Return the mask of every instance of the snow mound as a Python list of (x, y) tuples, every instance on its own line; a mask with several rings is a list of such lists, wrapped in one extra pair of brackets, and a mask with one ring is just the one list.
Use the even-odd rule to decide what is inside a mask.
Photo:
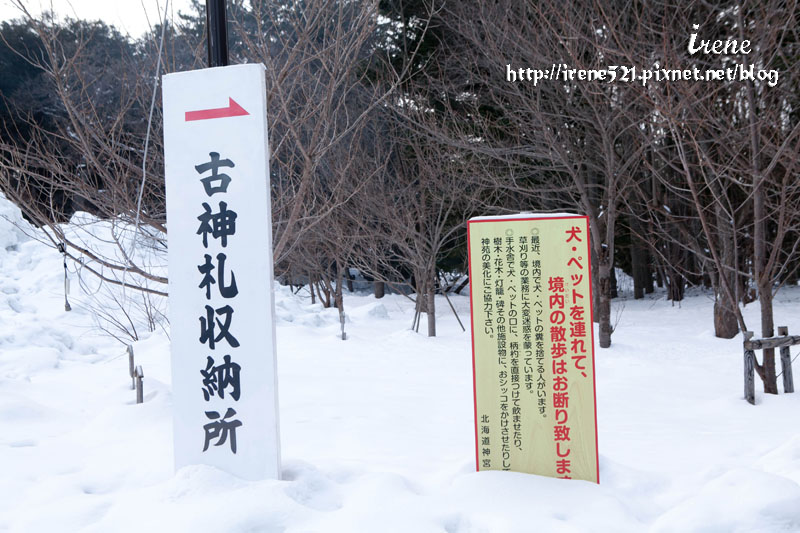
[(734, 469), (723, 474), (704, 485), (701, 490), (667, 512), (656, 521), (653, 528), (654, 532), (695, 531), (761, 532), (766, 533), (780, 531), (800, 531), (800, 486), (786, 478), (751, 469)]
[(390, 318), (389, 311), (383, 303), (379, 302), (363, 305), (348, 311), (347, 314), (354, 319), (365, 320), (375, 319), (378, 320), (387, 320)]
[(30, 229), (30, 225), (23, 219), (20, 209), (4, 196), (0, 192), (0, 255), (5, 251), (12, 251), (21, 243), (29, 240), (22, 228)]
[(274, 283), (275, 311), (277, 324), (284, 324), (291, 323), (312, 328), (321, 328), (339, 322), (338, 311), (333, 308), (324, 308), (320, 303), (312, 304), (297, 295), (293, 294), (290, 287)]
[(760, 458), (755, 464), (755, 466), (767, 472), (777, 475), (783, 476), (792, 480), (796, 483), (800, 484), (800, 435), (799, 433)]

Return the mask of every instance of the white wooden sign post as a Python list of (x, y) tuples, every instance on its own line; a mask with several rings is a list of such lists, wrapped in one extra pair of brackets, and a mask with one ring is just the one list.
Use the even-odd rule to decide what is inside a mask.
[(246, 64), (170, 74), (163, 77), (163, 95), (168, 238), (169, 242), (169, 295), (174, 416), (174, 448), (176, 468), (196, 464), (212, 465), (245, 479), (280, 478), (280, 460), (273, 289), (273, 268), (264, 68), (261, 64)]

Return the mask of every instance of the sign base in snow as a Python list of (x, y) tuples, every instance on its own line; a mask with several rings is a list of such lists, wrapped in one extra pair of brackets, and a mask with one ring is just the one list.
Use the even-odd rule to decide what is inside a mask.
[(280, 478), (280, 467), (273, 287), (273, 269), (267, 137), (265, 76), (263, 64), (247, 64), (170, 74), (163, 77), (165, 164), (169, 250), (169, 292), (174, 418), (175, 465), (209, 464), (246, 479)]
[(589, 231), (587, 217), (567, 214), (522, 215), (473, 218), (468, 223), (476, 435), (476, 470), (506, 470), (599, 482), (594, 376)]

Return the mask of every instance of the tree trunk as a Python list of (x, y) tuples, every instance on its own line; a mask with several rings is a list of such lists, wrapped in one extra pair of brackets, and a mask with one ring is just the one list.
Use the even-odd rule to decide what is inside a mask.
[[(766, 220), (765, 197), (762, 180), (756, 177), (756, 184), (753, 196), (754, 204), (754, 229), (753, 236), (755, 277), (761, 314), (761, 327), (762, 338), (774, 337), (774, 322), (772, 302), (773, 297), (770, 273), (765, 271), (766, 255)], [(763, 349), (762, 377), (765, 393), (778, 394), (774, 349)]]
[(418, 294), (415, 303), (415, 310), (412, 322), (411, 331), (418, 331), (420, 312), (421, 314), (421, 300)]
[(739, 331), (739, 326), (735, 311), (738, 301), (732, 301), (723, 289), (721, 277), (725, 277), (731, 287), (735, 287), (737, 279), (734, 243), (734, 229), (731, 225), (727, 216), (717, 202), (715, 209), (718, 231), (718, 236), (721, 243), (721, 262), (724, 268), (721, 272), (716, 273), (714, 315), (715, 337), (729, 339), (735, 337)]
[(337, 279), (335, 293), (335, 304), (338, 311), (341, 327), (341, 339), (346, 341), (346, 335), (344, 326), (345, 322), (345, 317), (343, 305), (343, 279), (345, 276), (345, 270), (338, 266), (337, 271)]
[(673, 270), (669, 273), (668, 280), (668, 300), (675, 302), (682, 301), (684, 296), (684, 291), (685, 279), (678, 271)]
[[(761, 312), (761, 318), (762, 336), (765, 338), (774, 336), (774, 321), (772, 303), (772, 289), (770, 285), (765, 287), (759, 287), (759, 300)], [(774, 349), (763, 349), (763, 361), (762, 365), (764, 372), (764, 392), (771, 394), (778, 394), (777, 380)]]
[[(774, 322), (772, 302), (773, 297), (770, 273), (765, 271), (766, 254), (765, 199), (762, 184), (760, 180), (756, 184), (754, 195), (754, 231), (753, 235), (754, 255), (754, 268), (761, 314), (761, 321), (762, 337), (766, 338), (774, 336)], [(764, 349), (763, 354), (763, 361), (762, 365), (763, 371), (759, 373), (762, 378), (765, 393), (778, 394), (774, 349)]]
[(431, 279), (427, 285), (427, 291), (426, 295), (427, 301), (427, 313), (428, 335), (430, 337), (435, 337), (436, 335), (435, 301), (435, 284)]
[(787, 265), (787, 269), (789, 273), (786, 283), (788, 286), (797, 285), (799, 277), (800, 272), (798, 272), (798, 261), (793, 259)]
[(373, 282), (374, 293), (374, 297), (377, 299), (383, 298), (385, 294), (385, 282), (380, 281)]
[(642, 279), (646, 294), (651, 294), (655, 292), (654, 283), (652, 269), (649, 260), (649, 253), (645, 250), (643, 254), (645, 261), (643, 268), (643, 279)]
[(714, 305), (714, 328), (716, 337), (729, 339), (734, 337), (739, 333), (739, 329), (736, 314), (733, 312), (730, 300), (725, 296), (724, 292), (717, 289), (717, 293)]
[(679, 272), (685, 269), (684, 254), (680, 247), (674, 242), (669, 243), (669, 257), (672, 268), (668, 271), (668, 299), (674, 302), (683, 300), (686, 278)]
[(347, 288), (350, 293), (354, 292), (353, 279), (349, 268), (344, 268), (343, 270)]
[[(761, 316), (762, 337), (766, 338), (774, 336), (774, 326), (772, 302), (772, 273), (767, 270), (767, 243), (766, 222), (768, 215), (766, 209), (765, 177), (761, 163), (761, 137), (759, 120), (756, 115), (757, 109), (754, 83), (746, 83), (745, 87), (748, 107), (748, 120), (750, 143), (750, 161), (753, 180), (753, 220), (754, 272), (760, 306)], [(763, 354), (763, 373), (764, 393), (778, 394), (774, 349), (764, 349)], [(742, 25), (742, 13), (737, 11), (738, 24)], [(739, 32), (741, 37), (744, 30), (740, 27)]]
[(318, 284), (318, 288), (320, 289), (320, 293), (318, 295), (322, 304), (324, 308), (330, 308), (332, 304), (332, 299), (335, 293), (335, 289), (328, 273), (321, 276), (321, 280)]
[(416, 327), (414, 328), (418, 333), (421, 322), (421, 313), (428, 313), (428, 303), (429, 305), (427, 294), (428, 294), (427, 283), (428, 278), (423, 271), (417, 270), (415, 269), (412, 274), (412, 278), (413, 286), (416, 292), (416, 303), (415, 307), (416, 311), (415, 321)]
[(600, 295), (601, 291), (600, 276), (600, 267), (597, 254), (595, 252), (594, 247), (592, 247), (591, 254), (591, 261), (592, 265), (598, 265), (598, 267), (592, 269), (592, 281), (591, 279), (592, 286), (595, 296), (592, 303), (592, 315), (594, 323), (600, 323), (600, 301), (601, 297)]
[(610, 308), (611, 270), (608, 264), (601, 264), (597, 270), (598, 274), (597, 309), (596, 317), (599, 324), (599, 346), (602, 348), (608, 348), (611, 344), (611, 336), (612, 330), (610, 322), (611, 317)]
[(643, 299), (649, 284), (650, 293), (652, 291), (652, 279), (648, 284), (649, 272), (647, 266), (647, 253), (644, 244), (637, 234), (641, 227), (634, 218), (631, 222), (631, 242), (630, 247), (631, 269), (634, 285), (634, 299)]
[[(722, 288), (723, 276), (732, 288), (736, 286), (736, 251), (734, 247), (734, 230), (729, 217), (718, 203), (720, 202), (715, 202), (714, 211), (717, 221), (717, 234), (721, 247), (720, 261), (723, 267), (720, 272), (716, 272), (714, 287), (714, 335), (722, 339), (731, 339), (739, 333), (739, 322), (736, 316), (735, 310), (739, 302), (732, 300)], [(725, 192), (720, 188), (714, 192), (718, 196), (722, 196)], [(734, 298), (738, 298), (738, 294), (734, 292)]]
[(632, 238), (631, 249), (631, 258), (632, 274), (634, 286), (634, 299), (644, 299), (645, 287), (643, 283), (643, 278), (642, 274), (643, 262), (642, 251), (637, 242)]

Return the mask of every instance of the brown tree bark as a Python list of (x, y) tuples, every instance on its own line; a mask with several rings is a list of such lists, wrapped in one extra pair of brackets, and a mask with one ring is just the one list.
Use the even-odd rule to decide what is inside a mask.
[(435, 337), (436, 335), (435, 299), (435, 283), (430, 279), (427, 284), (426, 303), (428, 334), (429, 337)]
[(383, 298), (385, 294), (385, 283), (381, 281), (374, 281), (373, 283), (374, 297), (377, 299)]
[[(738, 298), (739, 294), (737, 280), (734, 241), (734, 229), (729, 221), (730, 218), (721, 207), (719, 202), (715, 202), (715, 208), (717, 231), (718, 237), (721, 242), (721, 252), (720, 256), (722, 269), (716, 276), (726, 276), (728, 285), (734, 288), (734, 298)], [(739, 332), (738, 322), (733, 308), (738, 305), (738, 301), (732, 300), (722, 288), (721, 282), (717, 280), (714, 284), (715, 290), (715, 299), (713, 312), (715, 337), (729, 339), (735, 337)]]
[[(649, 273), (646, 266), (647, 254), (643, 241), (637, 235), (638, 227), (635, 222), (631, 224), (631, 240), (630, 249), (631, 267), (634, 286), (634, 299), (643, 299), (648, 283)], [(652, 293), (652, 281), (649, 284)]]
[(612, 329), (610, 321), (611, 317), (611, 311), (610, 306), (611, 302), (610, 293), (611, 283), (610, 266), (606, 263), (601, 263), (598, 267), (598, 281), (599, 285), (597, 293), (599, 333), (598, 339), (600, 348), (608, 348), (611, 344), (611, 339)]

